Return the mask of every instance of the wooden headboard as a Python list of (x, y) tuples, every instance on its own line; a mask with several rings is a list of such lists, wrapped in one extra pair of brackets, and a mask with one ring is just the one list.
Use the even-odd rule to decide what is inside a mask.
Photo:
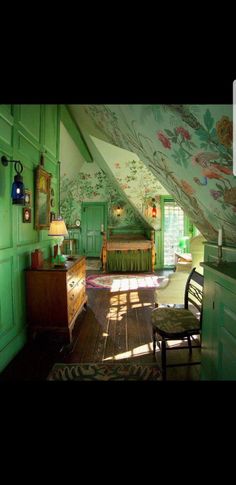
[(130, 232), (126, 232), (119, 233), (116, 229), (116, 233), (114, 235), (110, 230), (108, 239), (105, 232), (103, 234), (103, 242), (101, 258), (102, 260), (103, 271), (105, 272), (107, 263), (108, 252), (113, 251), (136, 251), (138, 250), (151, 251), (152, 259), (152, 271), (154, 271), (155, 255), (155, 251), (154, 230), (150, 231), (151, 233), (149, 238), (144, 232), (135, 232), (137, 233)]
[(128, 240), (147, 239), (151, 239), (151, 230), (147, 230), (147, 229), (134, 226), (126, 226), (128, 227), (120, 228), (108, 228), (108, 233), (107, 238), (110, 239), (123, 239)]

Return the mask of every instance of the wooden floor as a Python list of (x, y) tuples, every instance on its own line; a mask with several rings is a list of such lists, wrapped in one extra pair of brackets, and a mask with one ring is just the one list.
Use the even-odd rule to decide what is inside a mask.
[[(55, 362), (79, 363), (84, 362), (103, 362), (107, 361), (149, 363), (153, 363), (154, 359), (152, 351), (152, 328), (150, 322), (151, 311), (154, 307), (154, 289), (141, 289), (127, 292), (123, 291), (112, 293), (106, 289), (87, 289), (88, 303), (86, 311), (82, 311), (77, 320), (73, 333), (73, 342), (71, 346), (65, 346), (45, 335), (38, 336), (33, 342), (27, 344), (24, 348), (9, 365), (0, 376), (0, 380), (45, 380), (51, 368)], [(167, 369), (167, 380), (199, 380), (200, 365), (175, 367)], [(188, 361), (188, 350), (169, 351), (167, 357), (169, 363), (177, 362), (179, 363)], [(200, 360), (200, 350), (194, 348), (192, 360)], [(155, 359), (160, 366), (160, 353), (158, 349)]]

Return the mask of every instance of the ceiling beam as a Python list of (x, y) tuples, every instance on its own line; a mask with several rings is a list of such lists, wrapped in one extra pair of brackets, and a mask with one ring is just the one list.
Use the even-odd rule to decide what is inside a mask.
[(77, 146), (81, 154), (86, 161), (87, 162), (93, 162), (93, 158), (84, 138), (78, 126), (68, 108), (67, 105), (61, 105), (61, 122), (62, 122)]

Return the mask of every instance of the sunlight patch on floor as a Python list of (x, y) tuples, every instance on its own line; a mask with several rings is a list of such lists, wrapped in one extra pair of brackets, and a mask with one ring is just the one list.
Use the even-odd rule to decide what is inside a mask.
[[(118, 354), (113, 357), (108, 357), (102, 360), (105, 360), (103, 361), (110, 360), (114, 360), (112, 359), (118, 360), (125, 359), (133, 357), (141, 356), (149, 354), (153, 351), (153, 346), (152, 342), (145, 344), (127, 351)], [(156, 351), (157, 353), (159, 350), (159, 348), (157, 348)]]
[(150, 288), (157, 287), (157, 276), (152, 276), (148, 275), (146, 276), (137, 276), (131, 277), (117, 278), (117, 279), (114, 277), (111, 288), (111, 292), (124, 291), (133, 290), (141, 288)]
[(152, 303), (144, 303), (146, 302), (142, 303), (132, 304), (131, 306), (132, 310), (134, 308), (139, 308), (143, 307), (152, 306)]
[(125, 292), (124, 294), (116, 295), (117, 296), (112, 296), (110, 299), (110, 305), (112, 306), (117, 305), (121, 303), (123, 303), (121, 304), (127, 303), (127, 295)]
[(130, 301), (131, 303), (140, 301), (140, 299), (138, 293), (139, 292), (133, 292), (128, 296), (130, 297)]

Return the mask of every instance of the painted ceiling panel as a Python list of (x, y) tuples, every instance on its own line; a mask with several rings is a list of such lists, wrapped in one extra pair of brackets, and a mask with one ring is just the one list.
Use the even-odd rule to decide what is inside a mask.
[(72, 178), (75, 172), (77, 172), (82, 166), (84, 162), (84, 158), (82, 157), (81, 153), (68, 132), (63, 123), (61, 121), (60, 126), (60, 161), (62, 165), (61, 167), (62, 171), (62, 176), (64, 176), (64, 170), (67, 176)]
[[(161, 219), (160, 206), (160, 195), (168, 195), (166, 189), (159, 183), (157, 179), (141, 160), (140, 161), (137, 155), (129, 151), (125, 150), (91, 136), (92, 141), (96, 146), (106, 163), (109, 167), (115, 179), (119, 186), (119, 190), (123, 191), (132, 205), (152, 228), (156, 230), (160, 228)], [(154, 204), (158, 210), (155, 218), (152, 217), (152, 208)]]
[[(81, 206), (82, 202), (102, 202), (106, 201), (108, 204), (108, 227), (122, 227), (131, 226), (142, 227), (142, 221), (137, 215), (130, 204), (125, 201), (116, 190), (114, 185), (106, 175), (95, 162), (90, 163), (84, 162), (82, 169), (75, 170), (73, 174), (67, 172), (68, 164), (63, 161), (61, 169), (61, 185), (60, 189), (61, 195), (60, 212), (69, 227), (74, 227), (76, 219), (81, 219)], [(116, 209), (119, 204), (122, 208), (122, 213), (119, 218), (116, 213)]]
[(169, 193), (173, 195), (178, 203), (205, 237), (208, 241), (217, 241), (217, 235), (219, 227), (223, 227), (223, 242), (232, 245), (236, 245), (236, 179), (232, 173), (232, 105), (92, 105), (74, 106), (73, 109), (81, 126), (88, 134), (137, 154), (138, 158), (144, 162), (146, 166)]

